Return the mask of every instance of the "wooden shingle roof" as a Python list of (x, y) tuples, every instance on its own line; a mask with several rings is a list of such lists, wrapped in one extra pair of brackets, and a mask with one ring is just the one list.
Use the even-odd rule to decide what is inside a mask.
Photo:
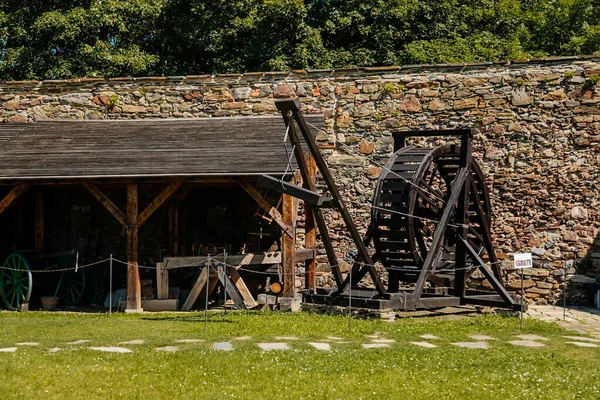
[[(0, 124), (0, 180), (133, 177), (182, 176), (230, 176), (266, 174), (281, 174), (286, 170), (287, 160), (283, 141), (285, 126), (281, 116), (262, 117), (239, 117), (184, 119), (165, 119), (74, 121), (45, 121), (28, 124)], [(308, 122), (319, 127), (323, 125), (323, 115), (305, 117)], [(288, 142), (288, 153), (292, 149)]]

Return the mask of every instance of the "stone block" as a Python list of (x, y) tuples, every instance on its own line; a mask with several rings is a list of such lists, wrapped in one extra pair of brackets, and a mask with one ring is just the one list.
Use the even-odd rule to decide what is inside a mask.
[(142, 307), (144, 311), (156, 312), (161, 311), (177, 311), (179, 308), (179, 301), (176, 299), (165, 299), (159, 300), (154, 299), (150, 300), (142, 300)]

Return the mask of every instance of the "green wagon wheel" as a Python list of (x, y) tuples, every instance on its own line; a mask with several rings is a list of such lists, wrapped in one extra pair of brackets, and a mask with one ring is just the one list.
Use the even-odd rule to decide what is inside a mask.
[(98, 272), (92, 272), (89, 276), (86, 285), (88, 293), (88, 297), (91, 304), (101, 304), (104, 299), (104, 292), (105, 288), (104, 281), (102, 273)]
[[(86, 285), (86, 277), (85, 270), (82, 269), (76, 272), (74, 271), (66, 271), (60, 272), (60, 277), (56, 291), (56, 295), (59, 296), (64, 303), (70, 306), (77, 305), (83, 298)], [(57, 259), (56, 269), (70, 268), (75, 266), (74, 259), (72, 256), (67, 256)]]
[(23, 256), (17, 253), (13, 253), (7, 257), (4, 262), (3, 267), (0, 273), (0, 290), (2, 294), (2, 298), (5, 305), (9, 310), (17, 310), (20, 305), (29, 301), (31, 295), (32, 285), (32, 276), (29, 265)]

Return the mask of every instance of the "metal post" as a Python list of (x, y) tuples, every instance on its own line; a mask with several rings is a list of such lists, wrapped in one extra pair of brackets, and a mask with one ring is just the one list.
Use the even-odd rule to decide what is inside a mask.
[(109, 271), (109, 314), (112, 314), (112, 299), (113, 297), (112, 289), (113, 261), (113, 256), (114, 255), (110, 254)]
[(352, 313), (351, 315), (352, 310), (351, 306), (352, 296), (352, 273), (354, 262), (353, 260), (350, 265), (349, 274), (349, 279), (348, 283), (349, 287), (349, 296), (348, 317), (348, 331), (351, 332), (351, 323)]
[(523, 278), (524, 280), (523, 273), (523, 268), (520, 269), (521, 273), (521, 304), (520, 323), (520, 328), (522, 331), (523, 327), (523, 323), (524, 303), (524, 287)]
[(563, 263), (563, 279), (564, 283), (563, 300), (563, 321), (566, 321), (566, 311), (567, 291), (567, 271), (565, 263)]
[(227, 250), (223, 250), (224, 257), (223, 261), (224, 277), (224, 312), (226, 316), (227, 310), (227, 280), (228, 282), (227, 275), (227, 262), (226, 264), (227, 258)]
[(207, 329), (207, 313), (209, 294), (210, 273), (211, 261), (211, 257), (209, 254), (208, 257), (205, 268), (207, 268), (207, 276), (205, 286), (206, 296), (205, 301), (204, 322), (204, 333), (206, 333)]

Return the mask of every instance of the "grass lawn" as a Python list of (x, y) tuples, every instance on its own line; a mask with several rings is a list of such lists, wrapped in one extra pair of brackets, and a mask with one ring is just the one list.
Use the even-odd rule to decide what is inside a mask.
[[(469, 317), (457, 320), (425, 319), (405, 319), (392, 322), (353, 320), (351, 334), (347, 328), (347, 318), (323, 315), (243, 312), (209, 313), (208, 331), (204, 334), (203, 313), (122, 314), (18, 313), (0, 312), (0, 348), (18, 347), (15, 352), (0, 352), (0, 393), (2, 399), (140, 398), (149, 399), (241, 398), (246, 399), (303, 398), (326, 399), (403, 399), (600, 399), (600, 348), (578, 348), (561, 336), (570, 334), (556, 325), (526, 319), (524, 331), (520, 332), (518, 319), (493, 316)], [(536, 334), (548, 338), (540, 348), (517, 347), (507, 342), (519, 334)], [(488, 335), (497, 339), (489, 341), (489, 350), (454, 347), (451, 342), (472, 341), (470, 334)], [(126, 345), (133, 353), (106, 353), (89, 349), (90, 346), (119, 346), (120, 342), (144, 338), (144, 344)], [(292, 349), (263, 351), (256, 343), (277, 341), (275, 336), (295, 336), (299, 340), (283, 339)], [(371, 342), (373, 334), (395, 341), (386, 348), (364, 349), (362, 344)], [(427, 340), (438, 346), (430, 349), (418, 347), (409, 342), (422, 341), (421, 334), (433, 334), (440, 338)], [(213, 351), (213, 343), (231, 340), (234, 351)], [(327, 341), (331, 344), (331, 351), (317, 350), (308, 343)], [(177, 352), (155, 351), (161, 346), (181, 346)], [(82, 339), (90, 340), (86, 344), (70, 345), (65, 343)], [(203, 342), (178, 343), (179, 339), (203, 339)], [(21, 342), (39, 342), (38, 346), (16, 345)], [(250, 340), (233, 340), (242, 336), (251, 336)], [(54, 347), (62, 349), (53, 353), (47, 350)], [(326, 338), (336, 335), (340, 340)]]

